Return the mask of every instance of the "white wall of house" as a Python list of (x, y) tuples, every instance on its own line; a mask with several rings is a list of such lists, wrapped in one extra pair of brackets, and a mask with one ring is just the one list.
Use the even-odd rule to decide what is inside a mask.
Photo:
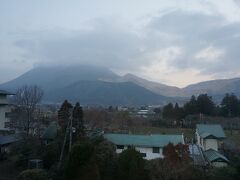
[(10, 121), (10, 119), (6, 117), (6, 113), (9, 113), (11, 111), (11, 107), (8, 104), (7, 100), (7, 96), (5, 95), (0, 95), (0, 130), (6, 130), (10, 129), (6, 127), (5, 124), (5, 123)]
[(210, 164), (214, 167), (219, 167), (220, 168), (221, 167), (225, 167), (229, 165), (225, 162), (213, 162)]
[[(153, 153), (153, 147), (135, 147), (135, 149), (141, 153), (145, 154), (145, 156), (143, 158), (147, 160), (149, 160), (159, 158), (163, 158), (162, 149), (163, 148), (159, 148), (159, 153)], [(119, 153), (120, 153), (128, 148), (128, 146), (124, 146), (124, 149), (118, 149), (117, 147), (116, 152)]]
[(218, 145), (219, 143), (217, 139), (204, 139), (199, 136), (198, 132), (196, 132), (196, 134), (197, 144), (204, 150), (213, 149), (217, 151), (218, 151)]
[(218, 151), (218, 140), (216, 139), (204, 139), (204, 150), (213, 149), (217, 151)]
[(10, 121), (10, 119), (6, 117), (6, 113), (9, 113), (11, 110), (10, 106), (6, 105), (1, 105), (0, 103), (0, 130), (7, 130), (9, 129), (5, 127), (5, 123)]
[(199, 135), (197, 131), (196, 134), (197, 144), (201, 147), (202, 147), (202, 143), (200, 135)]
[(0, 95), (0, 104), (8, 104), (6, 95)]

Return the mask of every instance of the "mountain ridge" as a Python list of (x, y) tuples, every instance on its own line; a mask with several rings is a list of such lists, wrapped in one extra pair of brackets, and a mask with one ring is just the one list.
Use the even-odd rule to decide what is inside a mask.
[[(213, 80), (201, 82), (189, 85), (183, 88), (179, 88), (175, 86), (170, 86), (160, 83), (144, 79), (130, 73), (120, 76), (105, 67), (82, 65), (77, 65), (75, 66), (40, 67), (34, 68), (13, 80), (2, 84), (0, 84), (0, 88), (5, 90), (14, 91), (19, 87), (26, 84), (36, 84), (44, 89), (47, 100), (52, 100), (56, 101), (62, 99), (61, 97), (65, 96), (71, 99), (79, 97), (85, 98), (85, 102), (88, 103), (87, 99), (79, 94), (81, 93), (87, 96), (95, 98), (95, 102), (88, 100), (92, 103), (100, 103), (104, 102), (111, 103), (117, 103), (116, 95), (122, 98), (118, 98), (119, 104), (137, 104), (141, 103), (146, 104), (161, 104), (171, 101), (175, 102), (184, 99), (188, 98), (192, 95), (198, 95), (203, 93), (207, 93), (213, 97), (213, 99), (217, 101), (227, 93), (233, 93), (240, 96), (240, 78), (224, 79)], [(132, 95), (128, 94), (127, 88)], [(93, 92), (88, 95), (87, 91)], [(131, 100), (131, 96), (133, 97), (131, 102), (127, 100)], [(141, 97), (145, 101), (140, 101)], [(68, 89), (73, 89), (73, 92), (72, 92)], [(134, 91), (138, 92), (137, 96)], [(149, 97), (147, 99), (143, 96)], [(70, 97), (69, 94), (73, 94)], [(96, 102), (98, 98), (99, 102)], [(105, 91), (109, 94), (103, 92)], [(104, 96), (106, 100), (103, 99)]]

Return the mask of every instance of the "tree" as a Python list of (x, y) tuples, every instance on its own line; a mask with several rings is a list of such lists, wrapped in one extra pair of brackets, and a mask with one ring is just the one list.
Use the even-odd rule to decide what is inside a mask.
[(174, 108), (172, 103), (169, 103), (169, 104), (163, 107), (163, 117), (166, 118), (174, 118)]
[(198, 96), (197, 101), (198, 112), (204, 114), (208, 115), (212, 115), (214, 114), (215, 106), (214, 102), (212, 101), (212, 97), (207, 95), (208, 94), (202, 94)]
[(118, 164), (118, 179), (120, 180), (124, 179), (129, 180), (144, 180), (146, 179), (146, 175), (144, 167), (145, 166), (145, 162), (142, 157), (140, 153), (133, 148), (129, 148), (121, 153), (119, 157)]
[(184, 110), (186, 115), (193, 114), (197, 114), (198, 112), (198, 107), (196, 97), (193, 95), (190, 100), (190, 101), (185, 104), (184, 106)]
[(38, 86), (36, 85), (25, 85), (18, 89), (17, 89), (16, 93), (15, 98), (14, 100), (21, 112), (25, 114), (27, 118), (25, 120), (22, 125), (24, 125), (23, 126), (29, 136), (30, 128), (33, 128), (33, 116), (38, 104), (40, 103), (44, 94), (43, 90)]
[(65, 171), (66, 175), (66, 179), (77, 180), (96, 180), (100, 179), (100, 176), (98, 166), (96, 162), (96, 153), (94, 145), (88, 142), (81, 142), (83, 143), (75, 144), (73, 147), (69, 156), (69, 158), (67, 162)]
[(239, 108), (239, 101), (236, 95), (232, 94), (226, 94), (224, 98), (223, 98), (221, 103), (222, 113), (225, 116), (231, 117), (235, 117), (240, 113), (238, 112)]
[(58, 118), (59, 124), (64, 132), (64, 130), (65, 130), (68, 124), (69, 120), (72, 107), (71, 103), (69, 103), (66, 99), (61, 106), (58, 112)]
[(172, 143), (169, 143), (168, 145), (163, 148), (163, 154), (165, 159), (169, 161), (172, 165), (177, 166), (184, 163), (185, 162), (189, 160), (189, 152), (188, 145), (181, 144), (177, 144), (175, 147)]
[(76, 129), (76, 132), (78, 136), (84, 136), (84, 127), (83, 112), (82, 107), (81, 107), (79, 102), (77, 102), (73, 110), (73, 127), (77, 128)]
[(181, 120), (184, 116), (184, 110), (181, 106), (180, 108), (177, 102), (174, 107), (174, 115), (176, 120)]
[(101, 179), (108, 180), (116, 179), (117, 175), (117, 157), (115, 145), (110, 142), (104, 140), (97, 143), (95, 143), (96, 151), (96, 161), (98, 165), (100, 174), (101, 175)]

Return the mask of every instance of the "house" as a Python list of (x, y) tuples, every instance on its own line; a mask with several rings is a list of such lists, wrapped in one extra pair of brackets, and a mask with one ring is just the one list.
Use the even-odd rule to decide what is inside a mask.
[(197, 124), (196, 129), (196, 134), (197, 144), (205, 151), (211, 149), (218, 151), (222, 143), (222, 140), (226, 137), (224, 132), (221, 126), (222, 125), (214, 124)]
[(116, 153), (120, 153), (124, 150), (132, 146), (141, 153), (144, 158), (145, 159), (149, 160), (157, 158), (163, 158), (163, 153), (162, 155), (163, 147), (167, 145), (169, 144), (167, 143), (172, 143), (176, 145), (180, 143), (184, 144), (184, 139), (183, 135), (142, 135), (122, 134), (104, 134), (104, 138), (108, 140), (116, 145)]
[(2, 90), (0, 90), (0, 130), (9, 130), (10, 128), (10, 117), (9, 117), (11, 110), (11, 106), (8, 102), (7, 100), (7, 96), (12, 95), (13, 95), (12, 93)]
[(223, 167), (228, 165), (229, 161), (226, 157), (219, 152), (220, 149), (222, 144), (223, 139), (226, 137), (222, 127), (220, 126), (222, 125), (214, 124), (197, 124), (196, 132), (197, 144), (202, 149), (202, 153), (203, 153), (206, 160), (212, 167)]

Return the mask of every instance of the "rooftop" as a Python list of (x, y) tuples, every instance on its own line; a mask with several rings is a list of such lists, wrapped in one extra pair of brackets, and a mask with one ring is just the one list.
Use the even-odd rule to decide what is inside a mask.
[(213, 137), (214, 138), (224, 138), (226, 137), (222, 127), (220, 126), (222, 125), (216, 124), (197, 124), (196, 127), (198, 134), (203, 138)]
[(17, 141), (17, 138), (14, 136), (9, 136), (11, 135), (7, 136), (0, 136), (0, 146), (9, 144), (13, 143)]
[(226, 162), (228, 163), (229, 161), (225, 156), (216, 151), (212, 149), (210, 149), (204, 152), (204, 153), (209, 161), (212, 162)]
[(172, 143), (175, 145), (181, 143), (183, 144), (184, 142), (183, 136), (181, 135), (141, 135), (123, 134), (104, 134), (104, 138), (105, 138), (110, 141), (117, 145), (126, 145), (149, 147), (163, 147), (167, 145), (168, 143)]
[(0, 95), (15, 95), (13, 93), (3, 90), (0, 90)]

